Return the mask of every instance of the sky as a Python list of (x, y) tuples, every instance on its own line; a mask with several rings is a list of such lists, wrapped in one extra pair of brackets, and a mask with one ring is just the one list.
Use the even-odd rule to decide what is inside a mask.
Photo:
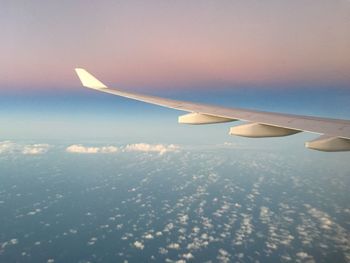
[(0, 2), (0, 30), (1, 34), (0, 57), (0, 116), (3, 122), (0, 136), (5, 139), (48, 138), (54, 139), (76, 137), (94, 138), (132, 135), (136, 138), (154, 133), (167, 139), (190, 132), (194, 133), (203, 132), (213, 137), (227, 135), (228, 126), (212, 126), (204, 129), (181, 127), (177, 124), (177, 116), (182, 113), (90, 91), (82, 88), (73, 70), (76, 67), (84, 67), (110, 86), (168, 97), (228, 106), (339, 118), (350, 118), (350, 19), (350, 4), (349, 0), (243, 1), (35, 1), (5, 1)]
[(126, 99), (82, 87), (74, 68), (84, 68), (110, 87), (169, 98), (231, 107), (333, 118), (350, 119), (350, 0), (113, 0), (0, 0), (0, 215), (0, 261), (67, 262), (64, 257), (71, 261), (110, 261), (127, 256), (129, 262), (159, 255), (163, 258), (177, 254), (179, 259), (190, 258), (204, 262), (207, 254), (214, 261), (239, 261), (256, 258), (261, 262), (280, 259), (302, 262), (316, 260), (339, 262), (349, 259), (349, 200), (350, 173), (349, 152), (329, 153), (310, 150), (304, 147), (305, 142), (315, 139), (320, 135), (303, 132), (287, 137), (254, 139), (228, 135), (230, 127), (243, 122), (206, 125), (178, 125), (178, 116), (186, 113)]
[[(173, 248), (168, 254), (176, 253), (179, 242), (184, 248), (183, 236), (190, 247), (202, 242), (197, 254), (213, 255), (208, 245), (212, 240), (215, 251), (222, 245), (228, 249), (221, 251), (221, 261), (230, 261), (228, 250), (242, 261), (237, 245), (241, 247), (249, 260), (252, 250), (257, 258), (274, 250), (301, 261), (313, 260), (309, 255), (321, 253), (314, 258), (349, 257), (350, 246), (346, 242), (349, 230), (349, 152), (328, 153), (306, 149), (303, 144), (320, 136), (304, 132), (288, 137), (254, 139), (228, 135), (229, 129), (240, 122), (205, 125), (178, 125), (178, 116), (186, 113), (111, 95), (82, 87), (74, 68), (84, 68), (110, 87), (163, 97), (230, 107), (333, 118), (350, 119), (350, 0), (178, 0), (174, 1), (154, 0), (56, 0), (0, 0), (0, 213), (7, 223), (0, 225), (0, 257), (33, 259), (47, 256), (47, 262), (59, 261), (63, 257), (94, 261), (104, 261), (118, 252), (119, 257), (136, 252), (136, 257), (152, 256)], [(144, 235), (158, 229), (164, 233), (151, 254), (148, 249), (152, 241)], [(260, 253), (261, 234), (266, 233), (266, 241)], [(181, 232), (184, 226), (183, 215), (189, 220), (188, 230)], [(201, 225), (201, 231), (191, 230), (193, 225)], [(167, 234), (170, 222), (174, 231)], [(213, 228), (206, 223), (213, 218)]]

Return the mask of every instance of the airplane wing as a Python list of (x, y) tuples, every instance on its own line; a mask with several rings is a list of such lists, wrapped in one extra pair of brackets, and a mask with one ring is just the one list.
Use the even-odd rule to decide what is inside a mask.
[(315, 117), (250, 110), (235, 108), (229, 108), (169, 99), (158, 97), (123, 91), (118, 89), (113, 89), (109, 88), (84, 69), (80, 68), (76, 68), (75, 70), (83, 86), (92, 89), (107, 93), (161, 106), (184, 111), (189, 113), (179, 117), (179, 123), (188, 124), (204, 124), (219, 123), (235, 121), (243, 121), (248, 123), (232, 127), (229, 134), (234, 135), (256, 138), (285, 136), (295, 134), (301, 132), (310, 132), (320, 134), (319, 138), (305, 143), (305, 147), (316, 150), (332, 152), (339, 151), (350, 151), (350, 120), (343, 120)]

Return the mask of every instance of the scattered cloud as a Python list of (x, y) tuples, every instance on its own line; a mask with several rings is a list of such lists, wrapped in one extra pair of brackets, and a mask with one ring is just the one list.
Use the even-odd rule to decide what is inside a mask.
[(90, 238), (90, 239), (87, 244), (90, 246), (91, 245), (93, 245), (97, 242), (98, 238), (97, 237), (94, 237)]
[(180, 244), (176, 243), (170, 243), (167, 247), (167, 248), (176, 250), (180, 249)]
[[(18, 239), (16, 238), (12, 238), (12, 239), (6, 242), (2, 244), (2, 247), (7, 245), (14, 245), (18, 244)], [(4, 244), (6, 243), (6, 245)]]
[(135, 248), (143, 250), (144, 248), (144, 244), (143, 243), (139, 241), (135, 241), (134, 244)]
[(22, 154), (29, 155), (34, 155), (43, 154), (47, 152), (50, 146), (47, 144), (35, 144), (31, 145), (25, 145), (22, 150)]
[(93, 147), (84, 146), (80, 144), (73, 144), (75, 145), (70, 145), (70, 146), (66, 148), (66, 152), (73, 153), (93, 154), (100, 153), (114, 153), (118, 151), (118, 148), (114, 146)]
[(189, 252), (190, 253), (186, 253), (182, 255), (182, 257), (188, 260), (193, 259), (194, 258), (193, 254)]
[(168, 145), (160, 144), (150, 144), (142, 143), (138, 143), (136, 144), (130, 144), (126, 146), (125, 146), (124, 150), (127, 151), (149, 152), (155, 152), (160, 154), (161, 155), (162, 155), (168, 152), (172, 152), (177, 151), (179, 150), (179, 146), (172, 144)]
[(146, 239), (152, 239), (155, 237), (153, 235), (149, 233), (150, 234), (147, 234), (143, 237)]
[(220, 248), (218, 252), (218, 254), (217, 258), (219, 261), (220, 262), (226, 263), (230, 262), (230, 257), (231, 255), (225, 250), (221, 248)]

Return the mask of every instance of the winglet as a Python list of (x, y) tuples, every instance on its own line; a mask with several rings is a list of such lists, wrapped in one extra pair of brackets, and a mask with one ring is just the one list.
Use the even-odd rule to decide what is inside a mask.
[(89, 88), (96, 89), (100, 89), (107, 88), (107, 86), (106, 86), (83, 68), (76, 68), (75, 70), (83, 86)]

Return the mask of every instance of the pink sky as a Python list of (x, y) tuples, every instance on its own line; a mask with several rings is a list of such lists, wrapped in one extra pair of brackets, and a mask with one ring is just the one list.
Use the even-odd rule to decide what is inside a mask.
[(324, 0), (268, 1), (232, 0), (224, 1), (98, 1), (91, 3), (83, 1), (8, 1), (0, 5), (0, 29), (2, 33), (0, 49), (0, 91), (7, 88), (16, 89), (59, 88), (66, 89), (79, 86), (73, 71), (74, 66), (85, 67), (108, 83), (117, 83), (122, 87), (151, 87), (158, 88), (175, 87), (179, 88), (209, 86), (217, 87), (221, 85), (232, 86), (243, 84), (254, 85), (273, 85), (282, 87), (291, 85), (336, 86), (350, 87), (350, 0)]

